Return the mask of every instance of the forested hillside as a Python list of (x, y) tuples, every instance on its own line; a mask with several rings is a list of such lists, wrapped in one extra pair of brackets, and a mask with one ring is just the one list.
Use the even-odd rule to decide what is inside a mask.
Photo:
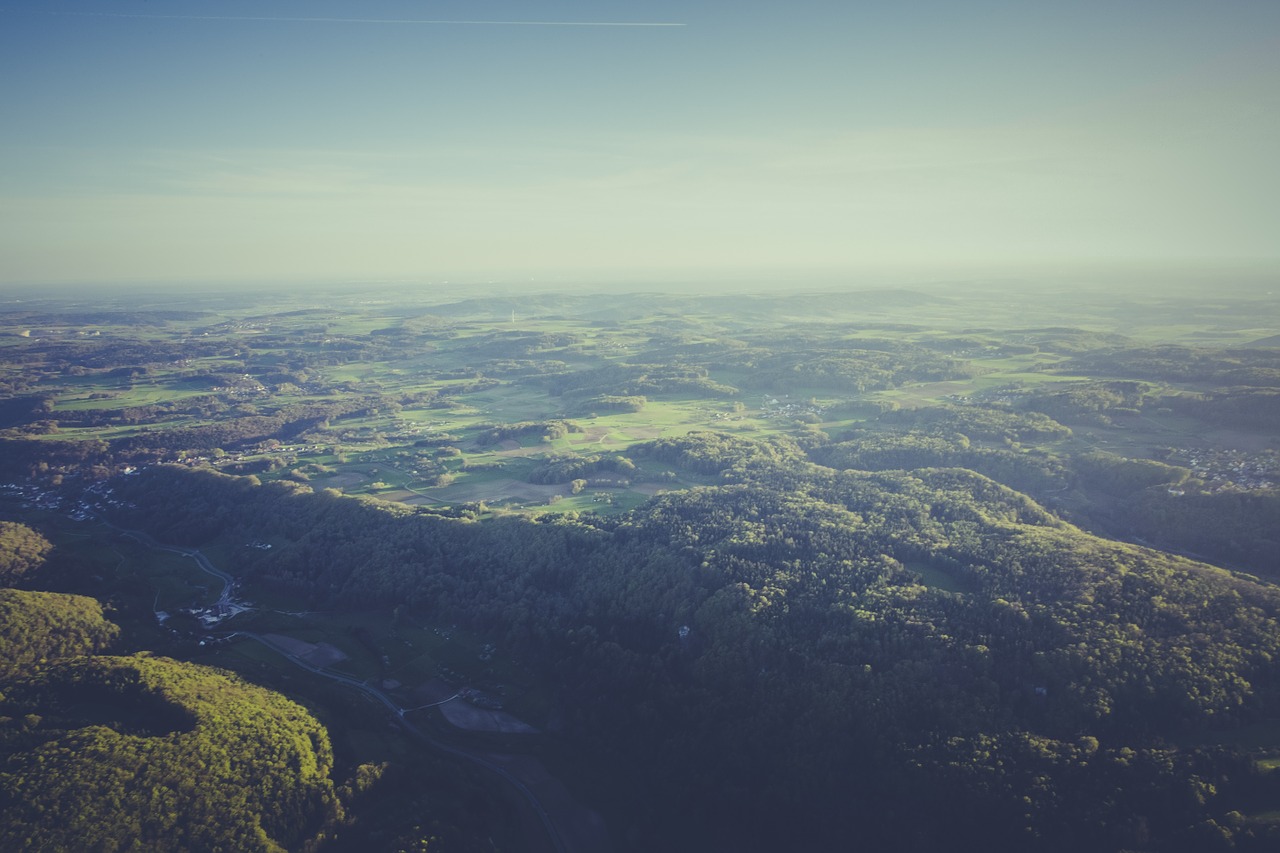
[(326, 733), (305, 710), (271, 691), (249, 685), (228, 674), (162, 658), (132, 656), (72, 659), (5, 687), (8, 714), (24, 712), (22, 731), (5, 737), (8, 757), (0, 784), (7, 807), (0, 843), (7, 850), (83, 849), (214, 850), (271, 851), (296, 848), (330, 816), (336, 802), (329, 776), (332, 758)]
[(118, 634), (118, 628), (104, 618), (100, 603), (88, 597), (55, 593), (0, 589), (0, 674), (10, 677), (52, 660), (94, 653), (107, 647)]
[(0, 311), (0, 585), (1, 738), (2, 845), (171, 844), (177, 849), (653, 851), (1156, 852), (1280, 850), (1280, 474), (1275, 297), (1255, 283), (1157, 298), (1078, 287), (1055, 302), (1033, 287), (974, 285), (700, 296), (650, 293), (499, 296), (396, 291), (158, 298), (155, 307), (94, 311), (49, 299)]
[(142, 653), (124, 657), (100, 655), (118, 637), (118, 628), (104, 618), (100, 603), (84, 596), (0, 589), (0, 850), (36, 850), (276, 851), (298, 848), (340, 813), (330, 775), (333, 760), (327, 732), (305, 709), (274, 692), (244, 682), (232, 674)]
[[(1028, 498), (969, 470), (840, 471), (805, 463), (795, 447), (719, 441), (707, 434), (638, 451), (721, 472), (727, 484), (666, 495), (635, 511), (610, 518), (508, 517), (483, 522), (414, 512), (322, 493), (173, 468), (151, 468), (120, 493), (138, 507), (122, 517), (175, 541), (197, 543), (222, 531), (282, 543), (245, 566), (251, 577), (309, 599), (317, 607), (398, 602), (460, 618), (530, 655), (564, 690), (570, 736), (603, 763), (626, 767), (635, 784), (651, 789), (640, 831), (647, 845), (669, 847), (717, 835), (739, 849), (776, 849), (790, 839), (832, 850), (853, 833), (887, 850), (976, 849), (989, 843), (1029, 850), (1127, 849), (1200, 850), (1207, 834), (1228, 836), (1239, 849), (1264, 849), (1275, 841), (1271, 826), (1232, 818), (1279, 794), (1275, 780), (1229, 752), (1188, 748), (1209, 731), (1275, 721), (1280, 595), (1272, 587), (1177, 557), (1094, 537), (1056, 519)], [(931, 791), (935, 809), (921, 817), (907, 791)]]

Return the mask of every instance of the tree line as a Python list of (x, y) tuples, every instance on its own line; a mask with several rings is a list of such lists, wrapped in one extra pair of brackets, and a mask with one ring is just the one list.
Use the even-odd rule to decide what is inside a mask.
[[(1059, 520), (1025, 496), (968, 470), (840, 471), (806, 462), (798, 446), (705, 435), (655, 442), (645, 453), (705, 471), (719, 467), (724, 485), (659, 496), (638, 510), (615, 517), (445, 517), (283, 484), (263, 484), (207, 473), (157, 467), (120, 488), (139, 508), (127, 518), (173, 541), (196, 543), (219, 535), (273, 539), (276, 549), (247, 556), (241, 572), (323, 607), (403, 604), (433, 616), (462, 621), (520, 651), (562, 695), (568, 737), (603, 767), (625, 768), (626, 781), (649, 792), (628, 816), (640, 849), (681, 849), (682, 840), (715, 837), (735, 849), (771, 849), (802, 841), (815, 849), (838, 849), (854, 834), (880, 849), (913, 850), (1017, 844), (1028, 850), (1197, 850), (1213, 832), (1240, 850), (1263, 850), (1276, 841), (1271, 825), (1242, 817), (1277, 794), (1275, 780), (1232, 751), (1183, 747), (1212, 729), (1268, 722), (1276, 705), (1280, 596), (1269, 586), (1178, 557), (1093, 537)], [(951, 790), (947, 806), (922, 816), (912, 790)]]

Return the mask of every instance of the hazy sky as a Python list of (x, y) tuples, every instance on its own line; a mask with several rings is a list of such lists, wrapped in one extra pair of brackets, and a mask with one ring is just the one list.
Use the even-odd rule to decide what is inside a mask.
[[(820, 271), (1015, 267), (1078, 263), (1276, 261), (1280, 254), (1280, 3), (1275, 0), (835, 2), (611, 2), (231, 0), (0, 0), (0, 283), (65, 280), (567, 278), (721, 275), (764, 270), (798, 278)], [(583, 26), (615, 22), (680, 26)]]

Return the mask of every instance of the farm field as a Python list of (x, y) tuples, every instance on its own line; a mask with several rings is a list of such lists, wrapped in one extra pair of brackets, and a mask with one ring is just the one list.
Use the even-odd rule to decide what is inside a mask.
[[(1031, 767), (1060, 805), (1018, 813), (1018, 831), (1050, 837), (1066, 813), (1092, 813), (1097, 849), (1173, 851), (1209, 820), (1260, 851), (1280, 832), (1280, 752), (1271, 651), (1280, 583), (1280, 310), (1258, 289), (1142, 298), (1082, 289), (1066, 326), (1061, 308), (1012, 288), (790, 293), (786, 295), (542, 294), (516, 302), (503, 296), (224, 295), (84, 310), (49, 298), (0, 311), (0, 520), (36, 531), (50, 546), (47, 562), (16, 585), (93, 597), (119, 628), (119, 649), (214, 666), (305, 703), (331, 734), (346, 823), (329, 829), (356, 844), (410, 838), (428, 820), (462, 849), (483, 849), (487, 825), (513, 850), (547, 821), (617, 850), (715, 848), (729, 825), (733, 849), (776, 849), (788, 827), (807, 826), (815, 850), (850, 828), (835, 805), (883, 789), (964, 790), (965, 805), (922, 825), (934, 842), (968, 810), (995, 820), (1032, 784), (1013, 768)], [(876, 800), (855, 816), (889, 850), (909, 804)], [(1185, 790), (1205, 792), (1193, 808), (1161, 810), (1137, 792)], [(1137, 808), (1162, 846), (1142, 846), (1128, 812)], [(811, 766), (834, 781), (814, 789)], [(735, 824), (739, 801), (757, 815)]]
[[(893, 408), (919, 409), (1070, 389), (1099, 377), (1071, 368), (1082, 346), (1130, 340), (1134, 345), (1187, 346), (1238, 344), (1267, 337), (1268, 329), (1241, 307), (1239, 327), (1209, 331), (1186, 322), (1132, 324), (1133, 304), (1116, 314), (1100, 309), (1081, 315), (1092, 322), (1067, 329), (1034, 326), (1035, 308), (1012, 300), (955, 299), (920, 294), (906, 310), (878, 291), (865, 301), (813, 294), (799, 304), (825, 313), (821, 322), (759, 299), (747, 317), (723, 317), (699, 308), (697, 300), (667, 297), (672, 324), (658, 324), (626, 301), (583, 298), (575, 321), (570, 298), (544, 299), (555, 316), (541, 316), (535, 299), (515, 319), (505, 315), (507, 300), (476, 300), (441, 311), (372, 299), (348, 306), (299, 310), (286, 302), (178, 312), (156, 305), (81, 325), (27, 310), (0, 325), (8, 348), (98, 354), (53, 372), (23, 361), (23, 399), (39, 400), (51, 429), (18, 429), (35, 439), (118, 442), (146, 448), (150, 439), (204, 432), (230, 418), (259, 428), (263, 437), (220, 435), (187, 446), (155, 448), (154, 458), (193, 460), (266, 479), (291, 478), (321, 487), (414, 505), (484, 503), (509, 510), (540, 512), (554, 506), (610, 513), (627, 509), (659, 490), (646, 473), (598, 487), (587, 500), (553, 484), (529, 484), (526, 478), (540, 460), (555, 455), (619, 454), (638, 444), (708, 429), (749, 438), (816, 432), (832, 435), (867, 425), (870, 413)], [(779, 365), (804, 337), (859, 352), (937, 353), (963, 367), (963, 376), (941, 379), (877, 369), (872, 375), (824, 373), (821, 381), (791, 380), (758, 362), (765, 348)], [(1151, 459), (1173, 443), (1204, 443), (1202, 421), (1146, 413), (1092, 428), (1080, 440), (1105, 451)], [(584, 392), (563, 389), (564, 377), (598, 373), (604, 382), (611, 366), (620, 381), (647, 391), (633, 411), (601, 411)], [(157, 351), (142, 366), (121, 367), (111, 362), (112, 341), (131, 338)], [(697, 377), (653, 380), (618, 370), (633, 364), (660, 364), (669, 357)], [(553, 436), (532, 431), (489, 443), (485, 437), (495, 426), (564, 421), (569, 431)], [(1268, 451), (1269, 436), (1243, 429), (1211, 433), (1214, 444)], [(1149, 394), (1203, 393), (1204, 382), (1152, 381)], [(288, 439), (254, 420), (292, 418)], [(1154, 316), (1168, 313), (1167, 305), (1152, 303)]]

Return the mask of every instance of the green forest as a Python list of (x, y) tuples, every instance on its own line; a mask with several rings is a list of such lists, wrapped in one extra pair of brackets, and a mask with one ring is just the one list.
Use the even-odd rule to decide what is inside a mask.
[(1081, 297), (1078, 328), (1010, 294), (868, 293), (745, 300), (650, 295), (527, 299), (513, 328), (507, 300), (303, 307), (288, 301), (86, 314), (53, 304), (0, 314), (0, 328), (45, 331), (2, 338), (0, 584), (0, 848), (42, 850), (616, 850), (1151, 851), (1271, 851), (1280, 846), (1280, 451), (1280, 353), (1265, 333), (1280, 320), (1253, 291), (1220, 295), (1212, 339), (1192, 320), (1208, 310), (1191, 296), (1169, 297), (1147, 325), (1104, 292)]
[(118, 638), (119, 628), (105, 618), (99, 601), (84, 596), (0, 588), (0, 800), (5, 818), (0, 825), (0, 847), (6, 850), (220, 850), (275, 851), (298, 849), (340, 810), (330, 775), (333, 759), (327, 732), (305, 709), (274, 692), (244, 682), (231, 673), (144, 653), (122, 656), (104, 654)]

